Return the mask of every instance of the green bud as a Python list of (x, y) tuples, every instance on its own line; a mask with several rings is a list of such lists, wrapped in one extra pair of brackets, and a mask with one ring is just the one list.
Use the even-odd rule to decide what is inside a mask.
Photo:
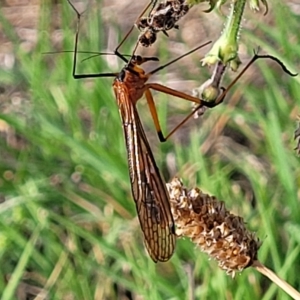
[(214, 44), (209, 52), (202, 61), (204, 65), (205, 64), (210, 65), (220, 61), (224, 64), (230, 63), (230, 67), (234, 70), (236, 70), (240, 64), (240, 60), (238, 56), (238, 38), (242, 16), (243, 14), (246, 0), (240, 0), (234, 2), (231, 8), (230, 14), (228, 18), (221, 36)]
[(261, 2), (265, 7), (265, 14), (264, 12), (265, 16), (268, 12), (268, 4), (266, 0), (249, 0), (249, 5), (252, 10), (254, 10), (259, 11), (260, 9), (259, 3)]
[(211, 78), (206, 81), (199, 87), (193, 90), (193, 95), (207, 102), (213, 102), (217, 99), (220, 94), (221, 90), (220, 85), (224, 74), (226, 69), (226, 65), (224, 65), (220, 60), (216, 65), (215, 63), (215, 68), (211, 77)]

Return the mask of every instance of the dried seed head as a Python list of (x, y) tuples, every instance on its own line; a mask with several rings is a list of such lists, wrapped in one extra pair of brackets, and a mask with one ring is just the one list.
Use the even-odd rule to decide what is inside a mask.
[(189, 5), (185, 4), (185, 0), (167, 0), (167, 1), (159, 3), (157, 7), (153, 7), (147, 17), (142, 17), (136, 22), (136, 26), (141, 32), (139, 39), (140, 44), (145, 47), (149, 47), (156, 41), (157, 33), (162, 32), (167, 36), (169, 36), (167, 32), (173, 28), (178, 29), (177, 23), (189, 10)]
[(253, 261), (257, 259), (257, 252), (261, 244), (254, 233), (249, 232), (246, 228), (242, 218), (234, 215), (226, 210), (224, 202), (218, 200), (214, 197), (203, 193), (200, 189), (196, 188), (188, 190), (184, 187), (180, 179), (174, 178), (167, 186), (169, 192), (173, 216), (177, 227), (176, 234), (181, 237), (189, 237), (193, 242), (199, 246), (202, 251), (207, 253), (211, 257), (217, 260), (220, 267), (228, 274), (234, 276), (236, 271), (240, 271), (252, 265)]

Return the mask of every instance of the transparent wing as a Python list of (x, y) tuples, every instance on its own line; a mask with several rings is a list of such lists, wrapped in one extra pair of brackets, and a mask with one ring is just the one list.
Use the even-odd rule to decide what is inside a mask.
[(175, 232), (175, 228), (170, 206), (169, 198), (164, 181), (161, 176), (158, 168), (156, 165), (151, 149), (144, 132), (142, 125), (135, 107), (125, 93), (117, 96), (121, 97), (118, 102), (124, 130), (128, 157), (129, 170), (131, 182), (133, 198), (134, 198), (141, 227), (144, 234), (145, 244), (148, 251), (154, 262), (161, 261), (166, 261), (170, 259), (174, 251), (176, 239)]

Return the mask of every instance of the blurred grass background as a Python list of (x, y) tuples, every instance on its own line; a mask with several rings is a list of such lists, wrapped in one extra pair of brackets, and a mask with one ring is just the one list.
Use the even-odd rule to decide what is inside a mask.
[[(154, 264), (144, 249), (141, 232), (131, 194), (123, 135), (116, 103), (111, 89), (112, 79), (74, 80), (72, 76), (72, 53), (45, 55), (47, 51), (73, 50), (76, 16), (66, 1), (7, 1), (1, 4), (0, 90), (0, 299), (44, 299), (43, 288), (47, 291), (50, 299), (291, 299), (250, 267), (234, 279), (229, 277), (187, 240), (178, 240), (175, 254), (169, 262)], [(260, 260), (299, 290), (300, 238), (300, 176), (299, 159), (294, 150), (296, 143), (293, 138), (300, 101), (299, 77), (291, 78), (272, 62), (260, 61), (253, 66), (229, 94), (224, 104), (206, 112), (201, 119), (191, 120), (164, 144), (159, 144), (145, 101), (141, 100), (138, 108), (158, 164), (167, 181), (175, 175), (182, 177), (186, 185), (192, 188), (196, 185), (225, 201), (227, 207), (244, 218), (251, 230), (255, 231), (263, 243), (258, 255)], [(269, 1), (268, 16), (246, 10), (241, 37), (240, 56), (244, 64), (258, 45), (267, 53), (277, 56), (294, 72), (300, 71), (300, 37), (298, 33), (300, 5), (293, 1), (276, 1)], [(83, 13), (79, 49), (87, 51), (112, 51), (130, 27), (147, 1), (105, 1), (94, 2), (75, 1), (76, 7)], [(154, 47), (139, 50), (142, 54), (158, 56), (163, 63), (210, 39), (216, 39), (222, 29), (222, 15), (203, 13), (204, 5), (194, 7), (180, 23), (180, 31), (170, 31), (170, 38), (161, 35)], [(190, 93), (191, 89), (201, 84), (208, 77), (208, 70), (201, 68), (199, 60), (209, 49), (204, 49), (164, 70), (152, 80)], [(160, 118), (165, 131), (178, 123), (190, 110), (190, 104), (155, 93)], [(86, 60), (78, 65), (78, 73), (119, 71), (124, 63), (110, 56)], [(139, 32), (135, 30), (121, 50), (129, 55)], [(234, 74), (227, 73), (225, 82), (229, 83)]]

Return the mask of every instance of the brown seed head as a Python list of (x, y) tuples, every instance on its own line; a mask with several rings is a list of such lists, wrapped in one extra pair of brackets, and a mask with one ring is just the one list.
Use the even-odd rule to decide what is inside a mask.
[(226, 271), (227, 274), (234, 276), (236, 271), (240, 271), (252, 265), (253, 261), (257, 259), (257, 252), (261, 244), (255, 234), (248, 231), (245, 226), (243, 219), (230, 213), (225, 207), (224, 201), (218, 201), (215, 197), (202, 193), (201, 189), (195, 188), (188, 190), (184, 187), (180, 179), (174, 178), (167, 186), (169, 192), (173, 216), (177, 227), (176, 234), (181, 237), (189, 237), (193, 242), (199, 246), (202, 251), (207, 253), (211, 257), (218, 261), (220, 268)]

